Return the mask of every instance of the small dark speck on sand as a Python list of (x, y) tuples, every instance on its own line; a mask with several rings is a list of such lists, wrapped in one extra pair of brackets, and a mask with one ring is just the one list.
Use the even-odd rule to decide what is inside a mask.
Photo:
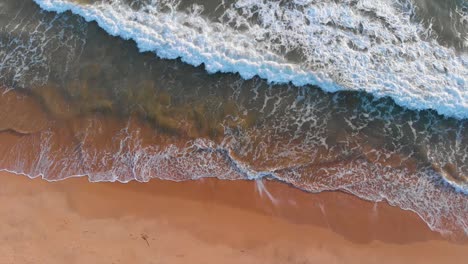
[(147, 242), (148, 248), (150, 245), (148, 239), (149, 238), (148, 235), (147, 235), (143, 233), (142, 235), (141, 233), (141, 237), (144, 241), (145, 239), (146, 244)]

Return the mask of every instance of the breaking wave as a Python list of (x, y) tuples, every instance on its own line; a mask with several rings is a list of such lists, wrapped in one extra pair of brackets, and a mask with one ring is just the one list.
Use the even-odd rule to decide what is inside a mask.
[[(194, 65), (204, 64), (208, 71), (238, 72), (245, 79), (258, 75), (269, 81), (258, 78), (244, 80), (232, 74), (208, 75), (205, 71), (174, 60), (160, 60), (151, 54), (141, 54), (132, 43), (111, 37), (78, 16), (45, 12), (29, 1), (11, 1), (6, 8), (0, 43), (0, 80), (7, 90), (0, 90), (0, 169), (53, 181), (75, 176), (88, 176), (90, 181), (147, 181), (156, 178), (178, 181), (208, 177), (223, 179), (276, 179), (310, 192), (341, 190), (371, 201), (386, 201), (403, 209), (414, 211), (435, 231), (468, 235), (468, 132), (466, 79), (467, 61), (464, 49), (441, 43), (428, 28), (412, 19), (413, 5), (400, 1), (301, 1), (289, 2), (244, 1), (212, 7), (173, 1), (93, 1), (35, 0), (44, 8), (61, 12), (71, 10), (89, 20), (95, 20), (111, 34), (134, 39), (142, 51), (153, 51), (163, 58), (180, 58)], [(325, 93), (315, 87), (270, 84), (291, 81), (295, 85), (316, 84), (326, 90), (364, 90), (379, 96), (392, 96), (397, 103), (419, 109), (432, 108), (441, 113), (463, 119), (445, 118), (432, 111), (414, 111), (400, 107), (388, 98), (378, 98), (363, 92)]]
[[(112, 35), (134, 40), (141, 51), (152, 51), (162, 58), (172, 59), (181, 58), (184, 62), (197, 66), (203, 64), (209, 73), (226, 72), (238, 73), (246, 80), (256, 75), (274, 83), (292, 83), (297, 86), (316, 85), (329, 92), (341, 90), (364, 90), (378, 97), (390, 96), (397, 104), (413, 109), (435, 109), (439, 114), (459, 118), (468, 118), (468, 57), (466, 53), (440, 44), (431, 35), (431, 29), (413, 20), (415, 7), (410, 1), (394, 0), (303, 0), (287, 1), (243, 0), (227, 5), (223, 0), (210, 19), (203, 6), (195, 4), (185, 7), (178, 1), (142, 1), (132, 5), (123, 0), (95, 1), (91, 4), (74, 2), (70, 0), (34, 0), (42, 9), (58, 12), (70, 11), (83, 17), (88, 21), (96, 21), (100, 27)], [(460, 23), (466, 23), (466, 13), (459, 13)]]

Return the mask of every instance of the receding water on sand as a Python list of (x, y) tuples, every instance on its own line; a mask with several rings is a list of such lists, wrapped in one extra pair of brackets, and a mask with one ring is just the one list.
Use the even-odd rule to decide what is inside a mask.
[[(82, 17), (68, 13), (58, 14), (42, 11), (31, 0), (7, 1), (2, 8), (0, 50), (2, 95), (0, 102), (0, 168), (52, 181), (74, 176), (87, 175), (91, 181), (148, 181), (153, 178), (178, 181), (208, 177), (223, 179), (275, 179), (309, 192), (341, 190), (370, 201), (386, 201), (392, 205), (415, 212), (434, 230), (444, 233), (468, 234), (468, 200), (465, 193), (468, 187), (468, 122), (462, 118), (467, 112), (457, 104), (466, 105), (466, 67), (463, 50), (439, 43), (422, 41), (410, 45), (427, 45), (431, 52), (445, 51), (443, 63), (459, 65), (458, 73), (427, 72), (422, 76), (448, 84), (442, 91), (457, 99), (446, 107), (429, 100), (434, 109), (415, 111), (401, 105), (398, 100), (361, 91), (324, 92), (321, 87), (271, 83), (256, 76), (247, 80), (234, 73), (207, 74), (208, 61), (196, 68), (178, 60), (164, 60), (149, 52), (141, 53), (142, 44), (110, 36), (95, 23), (86, 23)], [(453, 118), (437, 114), (442, 109), (454, 109)], [(218, 16), (219, 9), (208, 9), (208, 16)], [(417, 96), (427, 97), (423, 86)], [(272, 53), (270, 58), (274, 61), (280, 56)], [(369, 83), (359, 83), (364, 91)], [(418, 75), (410, 78), (423, 79)]]

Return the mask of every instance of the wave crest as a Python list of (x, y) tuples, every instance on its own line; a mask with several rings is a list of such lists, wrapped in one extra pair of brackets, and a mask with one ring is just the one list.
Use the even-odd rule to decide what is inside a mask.
[(178, 1), (151, 1), (136, 8), (117, 0), (84, 4), (63, 0), (33, 0), (46, 10), (60, 12), (70, 11), (83, 17), (88, 21), (95, 21), (111, 35), (134, 40), (141, 51), (153, 51), (160, 57), (170, 59), (181, 58), (184, 62), (197, 66), (204, 63), (207, 72), (237, 72), (246, 80), (256, 75), (274, 83), (292, 83), (297, 86), (316, 85), (327, 91), (350, 90), (364, 90), (378, 97), (390, 96), (398, 104), (413, 109), (434, 109), (440, 114), (460, 118), (468, 118), (468, 95), (467, 91), (468, 59), (466, 53), (457, 53), (454, 49), (438, 44), (435, 38), (428, 38), (429, 30), (422, 25), (412, 21), (413, 5), (407, 1), (372, 0), (310, 1), (296, 0), (287, 4), (262, 0), (245, 0), (221, 7), (223, 13), (213, 22), (203, 14), (203, 7), (195, 4), (184, 10), (178, 10)]

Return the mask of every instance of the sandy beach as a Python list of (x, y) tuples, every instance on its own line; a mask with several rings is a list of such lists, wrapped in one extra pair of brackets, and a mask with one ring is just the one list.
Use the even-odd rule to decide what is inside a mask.
[(58, 182), (50, 182), (2, 172), (0, 191), (1, 217), (0, 224), (0, 263), (155, 263), (352, 263), (465, 263), (468, 253), (467, 241), (450, 239), (430, 230), (414, 213), (395, 208), (383, 203), (370, 203), (340, 192), (309, 194), (277, 182), (264, 182), (265, 186), (275, 199), (274, 203), (258, 191), (254, 181), (221, 181), (213, 179), (177, 183), (173, 182), (154, 180), (148, 183), (90, 183), (84, 178), (73, 178)]
[[(57, 264), (68, 263), (149, 263), (192, 263), (209, 264), (214, 263), (266, 263), (270, 264), (347, 263), (464, 263), (468, 256), (468, 239), (462, 233), (445, 236), (433, 231), (414, 213), (383, 203), (368, 202), (342, 192), (307, 193), (283, 183), (267, 180), (260, 182), (239, 180), (235, 181), (207, 178), (194, 181), (175, 182), (154, 179), (146, 183), (90, 183), (85, 176), (52, 182), (0, 171), (1, 182), (0, 189), (0, 263), (10, 264), (37, 263)], [(47, 127), (50, 121), (35, 102), (8, 92), (2, 99), (3, 112), (0, 117), (4, 132), (0, 140), (4, 167), (19, 160), (29, 161), (41, 154), (35, 148), (24, 152), (30, 141), (24, 141), (16, 156), (12, 155), (10, 146), (20, 142), (25, 134), (34, 134), (36, 129)], [(71, 140), (66, 132), (56, 144), (57, 148), (65, 146)], [(62, 179), (64, 175), (48, 175), (50, 179)], [(23, 119), (11, 118), (19, 114)]]
[(468, 264), (468, 5), (462, 0), (346, 0), (282, 1), (260, 0), (238, 1), (212, 0), (1, 0), (0, 9), (0, 264), (419, 264)]

